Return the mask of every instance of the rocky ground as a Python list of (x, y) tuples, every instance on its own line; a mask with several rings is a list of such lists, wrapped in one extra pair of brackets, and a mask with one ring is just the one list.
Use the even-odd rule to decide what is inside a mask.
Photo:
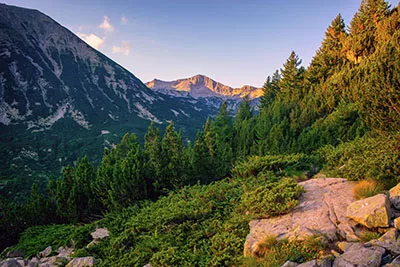
[[(400, 266), (400, 240), (399, 236), (400, 222), (400, 184), (389, 191), (389, 196), (382, 194), (356, 201), (353, 196), (352, 189), (355, 184), (344, 179), (334, 178), (324, 178), (322, 179), (313, 179), (300, 183), (304, 188), (305, 192), (300, 199), (300, 203), (291, 213), (275, 218), (255, 220), (250, 222), (250, 232), (246, 240), (244, 251), (245, 256), (257, 256), (258, 247), (267, 236), (274, 236), (279, 239), (290, 238), (302, 238), (314, 235), (322, 235), (333, 248), (331, 252), (333, 256), (328, 259), (299, 264), (292, 262), (288, 262), (283, 266), (297, 266), (301, 267), (312, 266), (359, 267)], [(383, 234), (380, 238), (365, 243), (359, 238), (367, 231), (375, 231)]]

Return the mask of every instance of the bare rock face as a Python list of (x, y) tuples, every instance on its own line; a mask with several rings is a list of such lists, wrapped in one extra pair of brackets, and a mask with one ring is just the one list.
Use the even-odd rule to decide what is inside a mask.
[(89, 256), (90, 257), (87, 257), (75, 258), (66, 265), (66, 267), (90, 267), (94, 265), (95, 264), (95, 260), (94, 258)]
[(400, 182), (399, 184), (391, 189), (390, 188), (389, 194), (391, 203), (392, 203), (395, 208), (400, 210)]
[(382, 194), (378, 194), (378, 195), (357, 201), (353, 202), (347, 209), (347, 217), (352, 219), (357, 222), (369, 228), (382, 227), (389, 227), (390, 219), (390, 203), (386, 195)]
[(378, 247), (371, 247), (365, 248), (363, 243), (354, 243), (346, 248), (346, 251), (340, 256), (335, 259), (333, 266), (336, 267), (379, 267), (381, 263), (382, 256), (385, 252), (385, 249)]
[(274, 236), (279, 239), (312, 236), (318, 234), (322, 234), (327, 237), (330, 241), (336, 241), (339, 235), (346, 239), (354, 239), (355, 242), (358, 238), (355, 234), (346, 215), (347, 206), (355, 200), (352, 193), (353, 183), (341, 178), (324, 178), (322, 179), (312, 179), (298, 184), (304, 187), (305, 191), (299, 200), (299, 206), (289, 213), (279, 217), (266, 219), (254, 220), (250, 222), (250, 232), (246, 239), (244, 250), (245, 256), (254, 256), (254, 253), (257, 249), (259, 243), (267, 236)]

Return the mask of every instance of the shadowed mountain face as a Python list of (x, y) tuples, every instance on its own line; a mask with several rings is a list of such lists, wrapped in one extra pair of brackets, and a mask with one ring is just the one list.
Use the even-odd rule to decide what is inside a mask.
[[(16, 174), (27, 177), (39, 174), (58, 173), (62, 166), (85, 154), (95, 161), (100, 159), (103, 149), (117, 142), (125, 132), (135, 132), (139, 137), (143, 136), (150, 121), (155, 121), (164, 127), (168, 120), (173, 120), (178, 128), (182, 128), (184, 136), (192, 137), (208, 116), (215, 114), (217, 110), (215, 106), (203, 104), (199, 102), (158, 93), (148, 88), (135, 76), (105, 56), (89, 46), (74, 34), (47, 16), (38, 11), (0, 4), (0, 138), (2, 145), (0, 151), (1, 164), (0, 175), (4, 177)], [(0, 180), (1, 185), (8, 184)]]
[(221, 83), (217, 82), (206, 76), (202, 75), (197, 75), (192, 77), (169, 82), (159, 80), (155, 79), (151, 81), (146, 83), (148, 87), (156, 91), (166, 94), (177, 96), (189, 96), (194, 98), (217, 97), (226, 98), (224, 99), (234, 98), (239, 99), (248, 96), (252, 99), (260, 97), (262, 94), (262, 89), (246, 85), (240, 88), (233, 88), (225, 85)]

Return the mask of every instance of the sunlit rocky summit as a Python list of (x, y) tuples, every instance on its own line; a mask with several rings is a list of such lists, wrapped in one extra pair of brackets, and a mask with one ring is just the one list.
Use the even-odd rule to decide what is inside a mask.
[(155, 91), (170, 95), (179, 96), (189, 96), (195, 98), (215, 97), (230, 98), (242, 98), (246, 96), (252, 99), (260, 97), (263, 93), (262, 88), (257, 88), (252, 86), (246, 85), (239, 88), (233, 88), (218, 82), (206, 76), (200, 74), (189, 78), (181, 79), (173, 81), (164, 81), (156, 79), (146, 83), (147, 86)]

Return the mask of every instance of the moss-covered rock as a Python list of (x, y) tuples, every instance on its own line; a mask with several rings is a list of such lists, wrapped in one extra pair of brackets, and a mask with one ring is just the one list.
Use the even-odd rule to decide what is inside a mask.
[(369, 228), (384, 227), (389, 227), (389, 223), (391, 211), (390, 208), (390, 203), (386, 195), (380, 194), (375, 196), (354, 202), (349, 205), (347, 209), (347, 217)]

